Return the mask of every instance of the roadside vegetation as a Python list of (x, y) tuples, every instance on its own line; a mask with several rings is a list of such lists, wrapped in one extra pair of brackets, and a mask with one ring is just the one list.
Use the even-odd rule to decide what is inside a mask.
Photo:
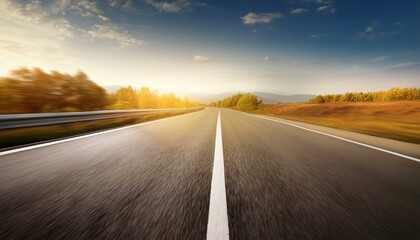
[(420, 89), (416, 88), (392, 88), (387, 91), (367, 92), (321, 95), (317, 96), (305, 103), (298, 103), (262, 104), (255, 95), (249, 94), (237, 94), (219, 101), (210, 103), (209, 106), (231, 108), (239, 110), (272, 116), (346, 130), (387, 138), (420, 144)]
[(220, 101), (214, 102), (209, 103), (209, 106), (214, 107), (219, 107), (232, 108), (244, 111), (253, 111), (257, 109), (262, 103), (261, 99), (260, 101), (257, 96), (249, 93), (245, 94), (239, 93), (240, 94), (235, 94)]
[[(191, 102), (188, 98), (181, 99), (171, 92), (160, 95), (157, 91), (152, 91), (147, 87), (143, 87), (137, 90), (130, 86), (121, 88), (114, 93), (108, 93), (94, 82), (90, 80), (86, 73), (79, 71), (73, 75), (53, 71), (48, 73), (38, 68), (29, 69), (23, 67), (11, 71), (10, 76), (0, 78), (0, 114), (40, 113), (57, 112), (89, 111), (96, 110), (129, 109), (170, 108), (198, 107), (199, 103)], [(38, 127), (20, 128), (0, 131), (0, 149), (37, 142), (66, 137), (148, 121), (182, 114), (203, 109), (196, 108), (181, 111), (150, 114), (132, 117), (125, 117), (113, 119), (55, 125)]]
[(0, 131), (0, 149), (4, 150), (11, 147), (24, 145), (36, 142), (48, 141), (48, 140), (64, 138), (88, 133), (103, 130), (150, 121), (188, 113), (201, 110), (200, 107), (196, 109), (191, 109), (182, 111), (159, 113), (130, 117), (126, 117), (114, 119), (103, 120), (84, 122), (64, 124), (55, 125), (13, 129)]
[(45, 72), (39, 68), (30, 69), (22, 67), (11, 71), (9, 77), (0, 77), (0, 114), (29, 113), (63, 112), (120, 109), (170, 108), (191, 107), (199, 106), (199, 103), (192, 102), (187, 98), (181, 99), (172, 93), (166, 93), (161, 95), (156, 91), (152, 91), (147, 87), (143, 87), (137, 90), (130, 86), (121, 88), (114, 93), (107, 93), (105, 89), (99, 86), (89, 78), (87, 74), (81, 71), (74, 74), (61, 73), (57, 71)]
[(308, 103), (314, 103), (316, 104), (321, 103), (344, 102), (382, 102), (405, 101), (420, 101), (420, 88), (400, 88), (396, 87), (388, 90), (389, 91), (363, 92), (351, 92), (343, 94), (337, 94), (319, 95), (309, 100)]
[(331, 127), (346, 130), (377, 136), (387, 138), (420, 144), (420, 101), (402, 101), (400, 102), (360, 103), (334, 103), (312, 104), (282, 104), (264, 105), (256, 112), (261, 114), (273, 116)]

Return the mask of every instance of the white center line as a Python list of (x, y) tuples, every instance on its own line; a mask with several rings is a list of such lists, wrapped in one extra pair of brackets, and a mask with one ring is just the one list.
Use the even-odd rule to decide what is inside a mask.
[(229, 240), (228, 218), (227, 211), (226, 192), (225, 187), (224, 164), (223, 152), (221, 123), (220, 110), (219, 111), (216, 130), (215, 152), (214, 156), (213, 173), (212, 177), (210, 199), (209, 216), (207, 228), (207, 240)]

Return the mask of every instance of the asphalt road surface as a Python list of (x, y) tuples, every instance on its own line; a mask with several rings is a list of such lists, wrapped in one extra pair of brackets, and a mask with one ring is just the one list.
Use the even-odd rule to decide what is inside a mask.
[[(210, 197), (214, 195), (212, 184), (215, 150), (216, 129), (219, 109), (206, 110), (110, 132), (21, 151), (0, 154), (0, 239), (206, 239), (209, 220)], [(229, 239), (420, 239), (420, 163), (415, 161), (313, 132), (260, 118), (233, 110), (220, 109), (225, 186)]]

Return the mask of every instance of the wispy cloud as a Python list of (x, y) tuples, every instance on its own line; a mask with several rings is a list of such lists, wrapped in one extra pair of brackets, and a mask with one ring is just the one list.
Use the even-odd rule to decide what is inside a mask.
[(137, 11), (138, 9), (136, 8), (134, 3), (133, 0), (108, 0), (108, 5), (113, 8), (118, 9), (119, 9), (127, 11)]
[(375, 24), (371, 24), (367, 26), (366, 26), (363, 31), (358, 34), (359, 38), (366, 38), (371, 40), (380, 37), (389, 37), (395, 35), (399, 33), (398, 31), (382, 31), (378, 32), (376, 29), (377, 25)]
[(146, 3), (151, 5), (157, 9), (158, 11), (163, 12), (176, 13), (185, 11), (190, 10), (196, 7), (199, 7), (206, 6), (206, 4), (201, 2), (195, 2), (191, 0), (177, 0), (168, 2), (168, 1), (149, 0), (145, 0)]
[(114, 41), (118, 43), (120, 47), (137, 46), (141, 46), (145, 45), (145, 41), (138, 39), (130, 34), (125, 32), (121, 31), (118, 27), (110, 25), (103, 25), (95, 24), (90, 30), (86, 31), (86, 33), (92, 40), (97, 39), (102, 39)]
[(121, 2), (121, 0), (108, 0), (109, 7), (110, 6), (115, 8), (120, 6)]
[(321, 4), (325, 4), (323, 5), (328, 4), (328, 5), (332, 4), (333, 1), (331, 0), (315, 0), (316, 3)]
[(268, 62), (274, 61), (275, 60), (271, 57), (267, 56), (263, 58), (263, 61)]
[(321, 6), (317, 8), (317, 11), (323, 11), (328, 9), (330, 7), (326, 5), (323, 6)]
[[(57, 17), (52, 16), (49, 11), (48, 11), (42, 7), (39, 1), (32, 1), (24, 5), (19, 4), (12, 1), (4, 0), (0, 2), (0, 14), (1, 18), (5, 21), (22, 21), (28, 24), (39, 27), (41, 24), (44, 25), (44, 29), (48, 28), (56, 31), (54, 35), (58, 34), (60, 38), (69, 38), (73, 37), (73, 27), (70, 22), (63, 18)], [(10, 24), (0, 24), (6, 27)]]
[(371, 62), (376, 62), (383, 61), (389, 59), (389, 57), (387, 56), (379, 56), (374, 58), (373, 59), (372, 57)]
[(103, 21), (107, 21), (110, 19), (105, 16), (104, 15), (103, 11), (98, 8), (97, 2), (90, 0), (81, 0), (73, 2), (64, 9), (61, 11), (65, 12), (66, 10), (74, 12), (84, 17), (95, 17)]
[[(63, 41), (68, 38), (72, 38), (75, 34), (84, 34), (92, 40), (98, 39), (109, 40), (117, 42), (120, 47), (135, 46), (140, 46), (145, 45), (145, 42), (130, 34), (111, 22), (111, 21), (98, 6), (97, 1), (87, 0), (82, 0), (78, 1), (70, 0), (61, 0), (49, 5), (41, 5), (41, 1), (31, 1), (26, 4), (20, 4), (13, 1), (3, 0), (0, 3), (0, 24), (7, 27), (3, 27), (0, 31), (9, 31), (14, 33), (25, 32), (29, 31), (33, 32), (30, 39), (33, 43), (22, 37), (8, 32), (1, 33), (0, 40), (12, 42), (16, 42), (15, 46), (26, 44), (32, 49), (36, 50), (44, 47), (45, 44), (50, 44), (54, 39)], [(65, 18), (68, 12), (79, 14), (84, 17), (97, 17), (96, 22), (100, 22), (87, 27), (82, 25), (73, 25), (70, 21)], [(56, 46), (63, 43), (57, 42)], [(36, 40), (39, 35), (39, 41)]]
[(320, 60), (316, 61), (309, 61), (303, 60), (305, 61), (297, 61), (291, 62), (291, 66), (299, 68), (309, 67), (320, 66), (328, 65), (329, 63), (330, 62)]
[(310, 38), (314, 39), (324, 37), (327, 35), (325, 34), (313, 34), (309, 35), (309, 39)]
[(278, 12), (270, 13), (262, 13), (258, 14), (251, 12), (249, 13), (243, 17), (241, 17), (244, 24), (254, 24), (269, 23), (276, 19), (282, 18), (283, 16), (282, 14)]
[(122, 9), (128, 11), (135, 11), (137, 10), (134, 5), (133, 0), (128, 0), (122, 5)]
[(309, 9), (303, 8), (297, 8), (292, 10), (291, 9), (290, 14), (299, 14), (304, 13), (309, 11)]
[(73, 52), (70, 47), (66, 44), (68, 39), (73, 38), (77, 30), (69, 21), (59, 16), (55, 16), (53, 10), (44, 8), (39, 1), (31, 1), (25, 4), (21, 4), (16, 1), (0, 0), (0, 60), (3, 66), (5, 65), (9, 67), (23, 65), (37, 65), (41, 63), (47, 66), (80, 66), (80, 61), (75, 57)]
[(58, 12), (62, 12), (60, 13), (65, 14), (66, 9), (71, 5), (71, 0), (60, 0), (56, 1), (52, 8), (53, 12), (57, 13)]
[(276, 59), (270, 56), (265, 56), (263, 57), (259, 57), (255, 59), (255, 61), (262, 62), (272, 62), (276, 61)]
[(193, 62), (200, 63), (208, 62), (210, 59), (209, 57), (201, 55), (196, 55), (192, 57), (189, 59)]
[(420, 67), (420, 62), (403, 62), (405, 63), (401, 63), (390, 66), (391, 69), (400, 69), (407, 68)]
[(97, 14), (102, 14), (102, 11), (98, 9), (97, 4), (96, 2), (88, 0), (81, 0), (77, 1), (76, 5), (80, 7), (89, 12)]
[(373, 34), (375, 25), (373, 24), (370, 25), (366, 26), (363, 31), (359, 33), (359, 37), (362, 38), (364, 37), (371, 38), (375, 35)]
[(333, 6), (328, 5), (324, 5), (319, 7), (316, 9), (316, 10), (320, 12), (330, 11), (328, 12), (332, 13), (336, 12), (336, 8), (331, 7)]

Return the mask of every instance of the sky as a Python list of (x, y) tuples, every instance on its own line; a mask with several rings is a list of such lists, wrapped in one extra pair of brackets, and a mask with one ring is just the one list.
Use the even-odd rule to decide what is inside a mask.
[(79, 70), (86, 72), (92, 80), (102, 86), (129, 85), (136, 87), (146, 86), (163, 91), (217, 93), (232, 91), (254, 91), (285, 94), (319, 94), (384, 90), (394, 87), (420, 87), (420, 0), (387, 1), (363, 0), (199, 0), (59, 0), (55, 1), (39, 0), (0, 0), (0, 76), (7, 76), (10, 70), (20, 66), (41, 68), (46, 71), (56, 70), (68, 73), (74, 73)]

